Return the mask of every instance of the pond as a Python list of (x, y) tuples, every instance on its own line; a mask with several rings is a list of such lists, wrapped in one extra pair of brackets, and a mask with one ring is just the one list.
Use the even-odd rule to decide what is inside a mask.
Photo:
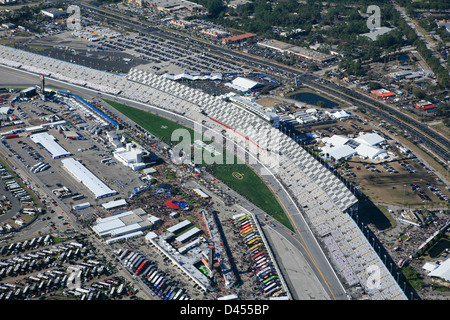
[(428, 252), (429, 256), (432, 258), (436, 258), (440, 256), (440, 254), (444, 252), (446, 250), (444, 249), (450, 248), (450, 239), (445, 238), (441, 238)]
[(328, 108), (335, 108), (339, 106), (339, 104), (323, 97), (314, 93), (306, 92), (302, 92), (300, 93), (294, 94), (288, 97), (292, 99), (306, 103), (311, 105), (318, 106), (317, 102), (321, 101), (323, 102), (323, 106), (321, 107)]

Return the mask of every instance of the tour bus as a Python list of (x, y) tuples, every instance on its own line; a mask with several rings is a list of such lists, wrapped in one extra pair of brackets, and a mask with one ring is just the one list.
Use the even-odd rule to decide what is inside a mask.
[(270, 285), (263, 288), (264, 293), (268, 293), (270, 291), (275, 287), (277, 286), (277, 283), (273, 282), (275, 283), (270, 284)]
[(157, 270), (158, 269), (154, 268), (149, 272), (149, 275), (147, 277), (147, 281), (151, 282), (150, 281), (157, 275)]
[(243, 221), (244, 219), (248, 219), (249, 217), (249, 215), (245, 215), (243, 216), (238, 218), (235, 222), (237, 223)]
[(173, 298), (173, 300), (177, 300), (181, 295), (183, 291), (183, 289), (179, 289), (178, 291)]
[(249, 249), (252, 250), (253, 250), (257, 248), (262, 245), (262, 242), (260, 242), (254, 245), (254, 246)]
[(253, 227), (252, 224), (249, 223), (244, 225), (239, 229), (240, 234), (241, 233), (248, 228)]
[(247, 243), (247, 244), (252, 240), (259, 237), (258, 236), (256, 233), (249, 233), (248, 236), (246, 236), (243, 240), (243, 242)]
[(256, 238), (255, 238), (251, 240), (246, 244), (248, 245), (252, 245), (250, 244), (257, 242), (255, 241), (259, 241), (262, 239), (258, 237)]
[(242, 235), (246, 234), (251, 231), (255, 230), (255, 229), (251, 227), (246, 230), (242, 232)]
[(250, 258), (253, 260), (254, 260), (260, 256), (265, 254), (265, 251), (261, 251), (257, 253)]
[(268, 282), (277, 278), (277, 276), (275, 275), (272, 276), (262, 281), (264, 285), (265, 284), (268, 283)]
[(240, 225), (240, 230), (243, 230), (247, 227), (253, 225), (249, 222), (246, 223), (241, 226)]
[(281, 290), (281, 288), (279, 285), (272, 288), (272, 289), (265, 293), (271, 296), (274, 296), (275, 293), (279, 293), (278, 294), (284, 291)]
[(36, 164), (31, 167), (30, 171), (34, 171), (32, 170), (38, 167), (44, 163), (42, 162), (40, 162)]
[(44, 164), (43, 162), (42, 164), (38, 166), (32, 170), (32, 173), (35, 173), (40, 172), (40, 169), (46, 166), (45, 162)]

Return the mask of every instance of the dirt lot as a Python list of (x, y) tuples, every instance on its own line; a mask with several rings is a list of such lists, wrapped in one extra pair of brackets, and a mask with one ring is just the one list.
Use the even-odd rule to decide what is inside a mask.
[[(373, 169), (378, 169), (378, 171), (370, 171), (364, 167), (363, 163), (355, 161), (349, 161), (350, 168), (357, 177), (347, 176), (350, 180), (358, 183), (361, 187), (361, 191), (370, 197), (373, 202), (378, 202), (396, 205), (405, 205), (417, 208), (424, 206), (445, 206), (445, 202), (442, 201), (428, 189), (427, 184), (436, 185), (445, 195), (450, 196), (444, 185), (436, 180), (436, 175), (428, 172), (414, 160), (402, 161), (408, 163), (418, 172), (414, 173), (410, 173), (403, 168), (397, 160), (388, 164), (393, 168), (399, 172), (390, 174), (381, 164), (375, 164)], [(432, 202), (423, 202), (416, 192), (413, 191), (410, 184), (418, 184), (422, 189), (430, 198)], [(358, 166), (360, 170), (356, 169)]]

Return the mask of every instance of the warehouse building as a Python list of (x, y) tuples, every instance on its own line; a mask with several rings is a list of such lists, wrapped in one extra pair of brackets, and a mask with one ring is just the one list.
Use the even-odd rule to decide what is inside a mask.
[(336, 57), (332, 55), (319, 52), (306, 48), (297, 46), (287, 43), (276, 40), (271, 39), (266, 41), (256, 43), (260, 46), (281, 52), (282, 53), (292, 54), (300, 58), (309, 60), (314, 61), (320, 63), (328, 63), (336, 59)]
[(30, 137), (33, 142), (40, 145), (50, 153), (53, 159), (56, 159), (70, 156), (72, 155), (71, 153), (67, 151), (56, 142), (56, 138), (49, 134), (45, 132), (41, 132), (43, 133), (39, 133), (31, 135)]
[(42, 14), (49, 17), (53, 19), (56, 19), (61, 17), (65, 17), (68, 15), (67, 12), (61, 9), (53, 8), (42, 9), (41, 12)]
[(117, 194), (117, 191), (111, 189), (98, 178), (83, 165), (78, 161), (73, 158), (68, 158), (61, 160), (63, 167), (79, 182), (85, 186), (93, 193), (95, 198), (98, 199), (108, 197)]
[(175, 233), (174, 234), (183, 230), (191, 225), (191, 222), (188, 220), (184, 220), (176, 224), (168, 228), (167, 227), (167, 232), (171, 233)]
[(202, 232), (199, 228), (195, 227), (193, 228), (179, 236), (180, 237), (175, 238), (175, 240), (179, 242), (184, 243), (189, 240), (193, 237), (196, 236)]
[(107, 202), (102, 204), (102, 207), (106, 210), (111, 210), (116, 209), (122, 207), (128, 206), (128, 204), (125, 199), (117, 199), (119, 200), (115, 200)]
[(95, 223), (92, 227), (92, 229), (97, 235), (103, 239), (111, 240), (117, 237), (121, 237), (125, 236), (129, 234), (134, 234), (137, 232), (141, 232), (151, 227), (151, 223), (147, 219), (143, 219), (136, 211), (127, 211), (122, 213), (114, 215), (104, 218), (98, 218)]
[(230, 37), (224, 38), (222, 40), (222, 44), (232, 44), (239, 43), (243, 41), (247, 41), (249, 39), (255, 38), (257, 35), (253, 33), (247, 33), (243, 34)]

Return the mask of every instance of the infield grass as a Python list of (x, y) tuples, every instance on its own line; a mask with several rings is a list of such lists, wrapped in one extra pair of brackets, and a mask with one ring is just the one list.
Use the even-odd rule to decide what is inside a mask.
[[(275, 195), (264, 182), (261, 177), (245, 164), (238, 163), (236, 156), (234, 156), (234, 164), (215, 164), (209, 166), (215, 177), (246, 198), (255, 205), (281, 223), (292, 231), (294, 231), (292, 226)], [(192, 137), (194, 137), (194, 130), (160, 116), (155, 115), (149, 112), (132, 107), (116, 102), (104, 99), (104, 101), (149, 132), (166, 143), (170, 145), (172, 132), (177, 129), (185, 129), (189, 131)], [(237, 172), (242, 175), (242, 179), (236, 178), (232, 173)], [(223, 150), (224, 157), (227, 151)]]

